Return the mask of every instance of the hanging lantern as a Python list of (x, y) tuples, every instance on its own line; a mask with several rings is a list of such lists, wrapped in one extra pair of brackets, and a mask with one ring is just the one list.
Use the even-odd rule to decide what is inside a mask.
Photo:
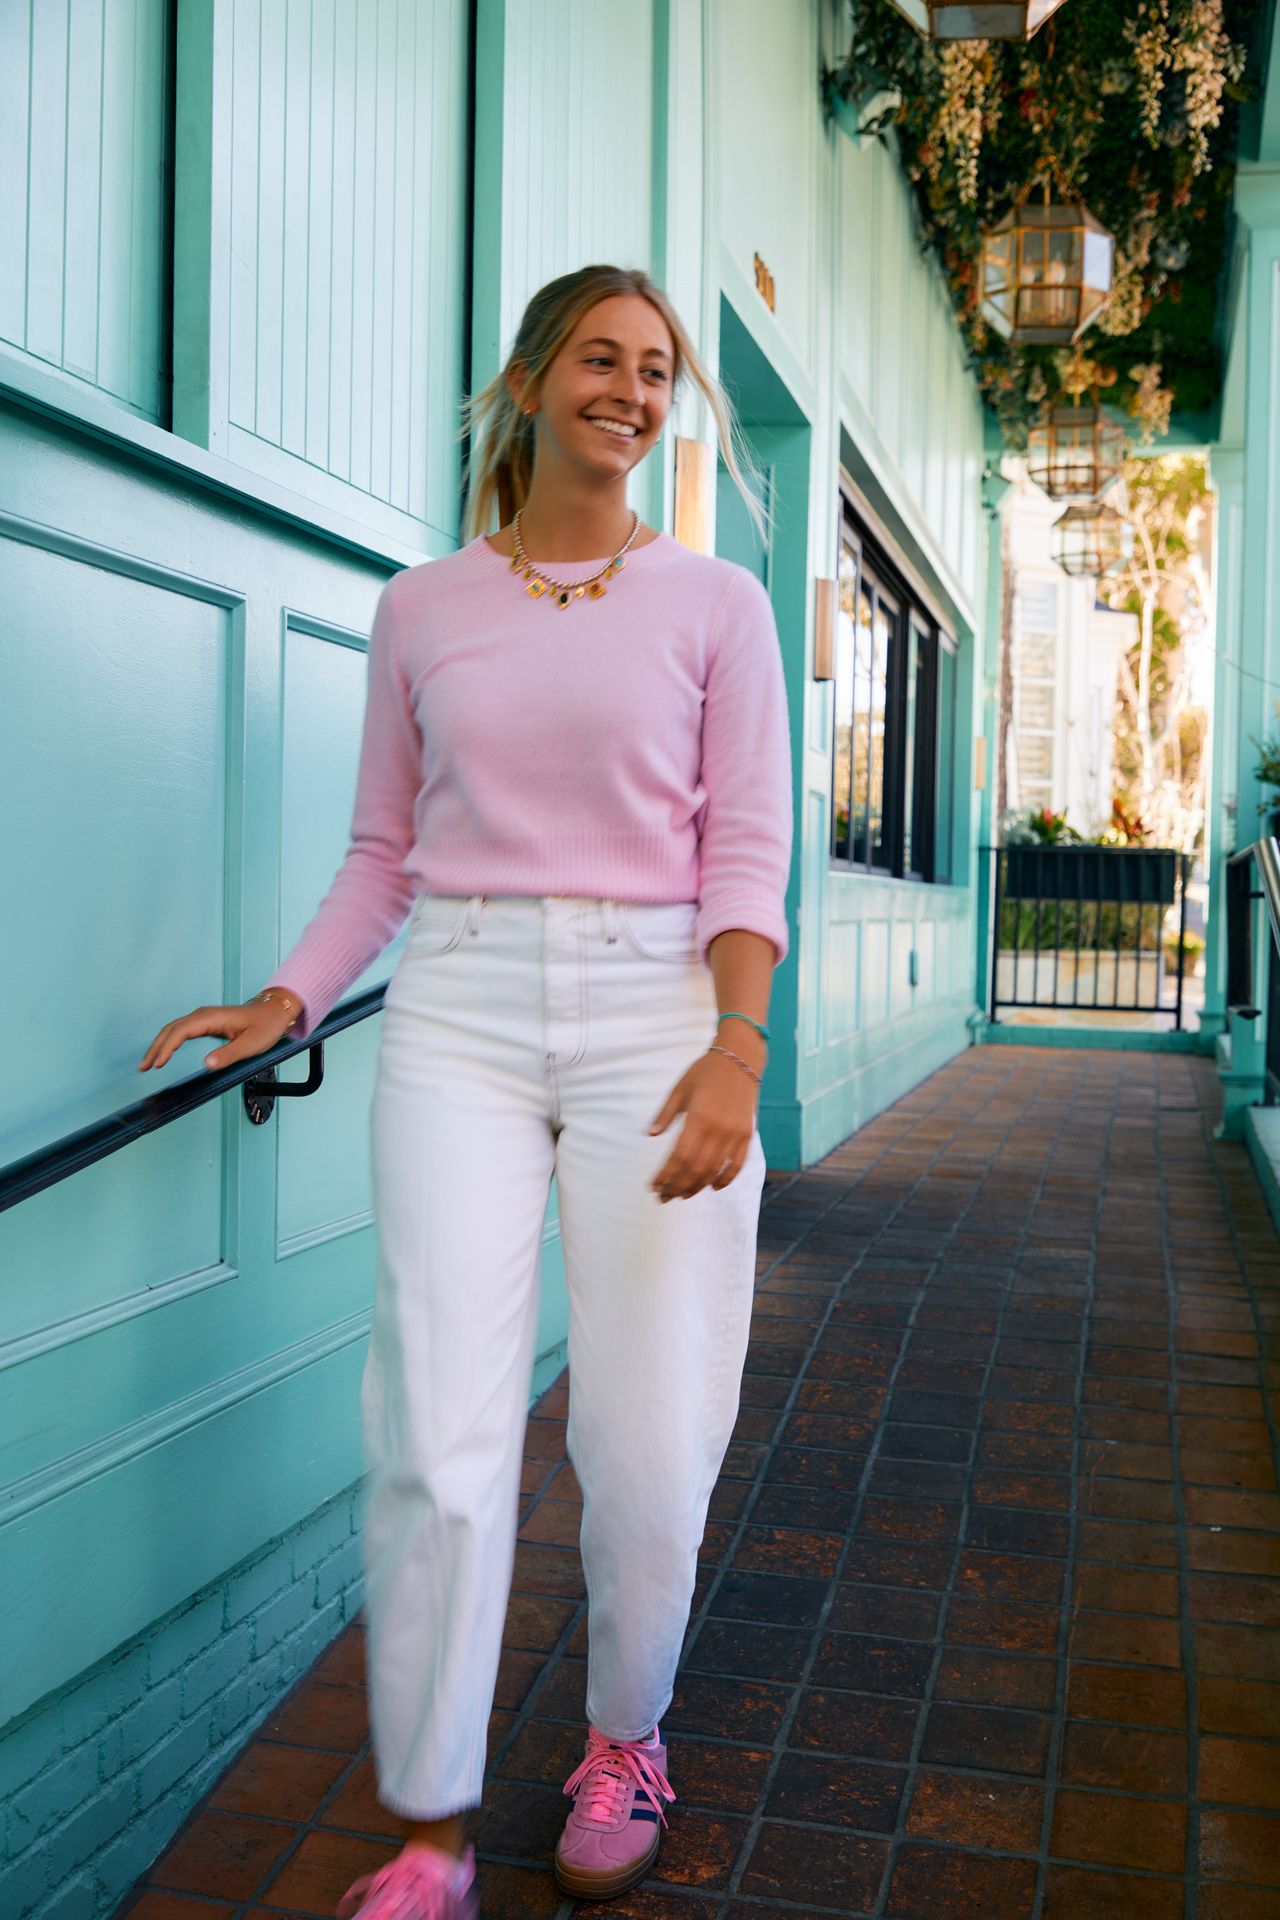
[(1124, 428), (1109, 420), (1096, 400), (1088, 405), (1061, 406), (1048, 410), (1039, 424), (1030, 430), (1026, 457), (1028, 477), (1053, 499), (1097, 500), (1115, 483), (1123, 468), (1126, 440)]
[(1101, 577), (1115, 570), (1131, 558), (1133, 550), (1133, 530), (1130, 522), (1105, 503), (1077, 504), (1068, 507), (1052, 529), (1053, 558), (1064, 571), (1074, 577)]
[(1032, 198), (1033, 183), (1022, 190), (1008, 214), (983, 237), (980, 267), (982, 316), (1012, 345), (1069, 345), (1095, 319), (1111, 294), (1114, 275), (1114, 237), (1077, 199), (1051, 199), (1047, 178), (1042, 199)]
[(891, 4), (922, 32), (934, 40), (979, 38), (1028, 40), (1064, 1), (1062, 0), (891, 0)]

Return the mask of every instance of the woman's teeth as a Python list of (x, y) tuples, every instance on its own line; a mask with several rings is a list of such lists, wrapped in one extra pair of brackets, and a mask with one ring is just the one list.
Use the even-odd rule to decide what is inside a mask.
[(592, 418), (590, 422), (602, 431), (611, 433), (618, 437), (631, 438), (635, 437), (638, 430), (635, 427), (598, 418)]

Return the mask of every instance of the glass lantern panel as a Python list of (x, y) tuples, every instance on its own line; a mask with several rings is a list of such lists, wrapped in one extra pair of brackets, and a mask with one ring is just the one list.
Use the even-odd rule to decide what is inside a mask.
[(1085, 449), (1073, 449), (1060, 452), (1054, 464), (1052, 475), (1053, 484), (1059, 495), (1077, 494), (1087, 496), (1095, 493), (1097, 482), (1096, 467), (1090, 451)]
[(1005, 336), (1013, 330), (1016, 292), (1013, 264), (1013, 239), (1011, 234), (1004, 233), (989, 237), (984, 246), (983, 261), (983, 316)]
[(1073, 276), (1077, 276), (1081, 253), (1082, 230), (1078, 227), (1053, 228), (1048, 232), (1050, 261), (1053, 268)]
[(1105, 293), (1110, 291), (1114, 275), (1114, 241), (1109, 233), (1088, 229), (1084, 233), (1083, 277), (1087, 286)]
[(1109, 297), (1109, 292), (1101, 292), (1086, 285), (1080, 292), (1079, 317), (1079, 331), (1087, 327), (1101, 310)]
[(1023, 287), (1020, 291), (1018, 310), (1018, 325), (1023, 328), (1066, 337), (1074, 329), (1080, 290), (1075, 286), (1060, 287), (1040, 285)]
[(971, 4), (960, 4), (955, 0), (940, 0), (934, 9), (935, 35), (939, 39), (1021, 38), (1025, 25), (1026, 6), (1010, 0), (976, 0)]
[(1022, 271), (1021, 276), (1024, 283), (1042, 280), (1045, 274), (1047, 259), (1047, 235), (1042, 228), (1022, 229), (1021, 265)]

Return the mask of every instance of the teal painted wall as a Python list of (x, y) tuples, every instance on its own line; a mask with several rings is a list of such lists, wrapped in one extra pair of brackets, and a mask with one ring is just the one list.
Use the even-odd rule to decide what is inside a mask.
[[(1225, 859), (1269, 830), (1258, 803), (1276, 798), (1255, 779), (1256, 740), (1280, 724), (1280, 594), (1274, 561), (1280, 518), (1280, 393), (1275, 344), (1280, 328), (1280, 150), (1269, 142), (1275, 115), (1262, 114), (1264, 145), (1257, 161), (1240, 167), (1235, 181), (1236, 241), (1220, 439), (1211, 452), (1211, 469), (1218, 495), (1216, 538), (1217, 602), (1214, 723), (1207, 833), (1210, 888), (1204, 1030), (1217, 1039), (1226, 1137), (1244, 1138), (1245, 1109), (1265, 1099), (1267, 983), (1273, 945), (1265, 912), (1255, 902), (1253, 1004), (1263, 1011), (1253, 1022), (1226, 1013)], [(1273, 45), (1268, 101), (1274, 101), (1280, 46)]]
[[(717, 0), (700, 10), (704, 119), (677, 123), (667, 175), (703, 181), (703, 225), (686, 209), (680, 247), (669, 235), (668, 284), (694, 289), (699, 244), (709, 289), (728, 305), (807, 430), (804, 488), (808, 522), (790, 550), (792, 595), (774, 598), (792, 702), (796, 820), (794, 949), (774, 983), (772, 1056), (760, 1107), (766, 1148), (781, 1167), (811, 1162), (969, 1042), (974, 997), (974, 875), (981, 795), (974, 790), (973, 742), (988, 722), (985, 654), (987, 541), (981, 494), (985, 424), (940, 277), (918, 251), (908, 184), (893, 153), (875, 141), (858, 146), (822, 122), (813, 75), (842, 49), (848, 16), (844, 6), (780, 7), (771, 0)], [(838, 477), (842, 465), (959, 640), (953, 781), (954, 885), (935, 886), (850, 875), (829, 862), (833, 693), (812, 678), (813, 580), (836, 574)], [(703, 284), (701, 349), (719, 366), (723, 344), (710, 323), (718, 305)], [(774, 277), (777, 305), (772, 313), (755, 290), (753, 263), (758, 252)], [(707, 432), (690, 407), (684, 430)], [(731, 333), (729, 371), (743, 355)]]
[[(23, 941), (0, 943), (0, 995), (15, 1009), (0, 1105), (0, 1164), (157, 1089), (134, 1071), (146, 1040), (180, 1009), (254, 992), (310, 915), (345, 850), (361, 725), (368, 622), (389, 571), (452, 549), (458, 538), (456, 408), (466, 347), (477, 386), (494, 373), (528, 294), (549, 276), (594, 257), (653, 266), (708, 363), (738, 385), (756, 455), (770, 471), (778, 527), (768, 557), (752, 550), (730, 497), (715, 535), (720, 550), (764, 569), (777, 614), (792, 721), (797, 846), (788, 894), (793, 950), (776, 977), (760, 1128), (772, 1166), (809, 1163), (966, 1043), (974, 999), (974, 743), (989, 710), (982, 418), (937, 276), (915, 247), (909, 192), (891, 154), (823, 127), (816, 72), (839, 51), (846, 15), (836, 0), (477, 0), (475, 156), (466, 152), (467, 9), (461, 0), (316, 0), (306, 37), (292, 8), (256, 0), (184, 0), (172, 49), (162, 4), (104, 10), (110, 73), (93, 69), (94, 35), (66, 48), (50, 5), (34, 0), (35, 53), (9, 12), (0, 21), (5, 100), (36, 104), (0, 115), (0, 149), (32, 178), (0, 211), (0, 581), (7, 617), (2, 686), (12, 748), (0, 761), (0, 805), (25, 828), (12, 847), (5, 902)], [(358, 1478), (357, 1391), (374, 1279), (367, 1134), (376, 1035), (366, 1026), (327, 1045), (324, 1090), (254, 1129), (233, 1098), (151, 1136), (0, 1219), (0, 1595), (9, 1631), (0, 1677), (0, 1763), (11, 1717), (35, 1715), (247, 1560), (289, 1537)], [(953, 885), (931, 887), (830, 872), (831, 688), (812, 679), (814, 579), (836, 573), (836, 495), (842, 466), (958, 638)], [(544, 1229), (539, 1387), (561, 1364), (567, 1312), (554, 1194)], [(103, 154), (136, 128), (129, 166), (96, 166), (77, 129), (56, 194), (43, 155), (62, 150), (66, 89), (100, 108)], [(651, 520), (672, 524), (671, 441), (636, 476), (633, 500)], [(712, 439), (706, 407), (694, 391), (678, 400), (674, 432)], [(101, 237), (91, 273), (82, 202), (92, 192)], [(50, 1901), (60, 1868), (56, 1824), (42, 1838)], [(758, 252), (778, 287), (772, 313), (753, 284)], [(165, 343), (171, 178), (173, 348)], [(158, 1085), (200, 1070), (188, 1046)], [(399, 941), (367, 975), (387, 978)], [(474, 226), (463, 219), (474, 157)]]

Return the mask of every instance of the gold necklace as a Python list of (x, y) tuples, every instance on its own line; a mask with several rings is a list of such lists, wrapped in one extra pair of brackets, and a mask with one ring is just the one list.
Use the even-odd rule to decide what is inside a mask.
[(633, 527), (626, 541), (609, 562), (594, 574), (579, 582), (564, 582), (554, 578), (530, 561), (523, 547), (520, 532), (521, 509), (515, 514), (513, 525), (513, 556), (509, 568), (514, 573), (523, 573), (527, 582), (526, 591), (532, 598), (538, 598), (550, 591), (556, 604), (562, 609), (568, 607), (572, 600), (587, 596), (593, 599), (603, 597), (607, 590), (604, 583), (625, 566), (627, 552), (635, 540), (640, 524), (639, 515), (633, 512)]

